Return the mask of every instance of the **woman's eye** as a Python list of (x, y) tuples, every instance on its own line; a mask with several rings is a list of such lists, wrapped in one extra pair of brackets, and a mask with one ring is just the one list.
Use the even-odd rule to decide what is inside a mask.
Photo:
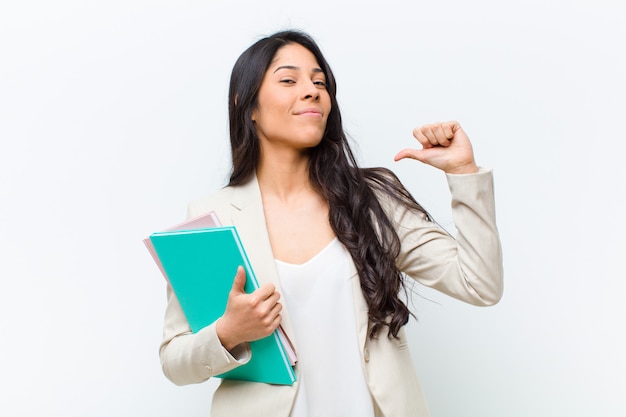
[(325, 87), (326, 87), (326, 82), (321, 80), (316, 80), (318, 81), (314, 81), (314, 84), (318, 86)]
[(283, 79), (279, 81), (282, 83), (291, 84), (295, 84), (295, 80), (291, 79)]

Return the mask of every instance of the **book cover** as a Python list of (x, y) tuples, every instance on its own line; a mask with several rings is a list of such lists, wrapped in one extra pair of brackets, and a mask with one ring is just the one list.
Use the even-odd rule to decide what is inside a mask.
[[(164, 271), (178, 299), (193, 332), (197, 331), (212, 323), (222, 315), (225, 310), (229, 294), (238, 266), (243, 266), (246, 273), (245, 291), (249, 293), (255, 290), (259, 285), (234, 226), (226, 226), (188, 230), (173, 230), (154, 233), (149, 237)], [(296, 377), (286, 350), (277, 330), (272, 335), (250, 343), (252, 355), (248, 363), (217, 377), (289, 385), (295, 382)]]

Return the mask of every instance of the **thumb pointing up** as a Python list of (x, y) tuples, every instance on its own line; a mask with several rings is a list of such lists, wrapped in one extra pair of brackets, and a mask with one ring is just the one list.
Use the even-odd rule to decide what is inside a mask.
[(267, 283), (249, 294), (245, 294), (246, 274), (244, 267), (239, 266), (232, 285), (224, 314), (216, 321), (216, 333), (222, 344), (229, 351), (240, 343), (258, 340), (271, 334), (279, 325), (281, 321), (280, 313), (282, 306), (279, 302), (280, 296), (273, 284)]
[(246, 274), (244, 268), (241, 266), (239, 266), (231, 289), (231, 296), (234, 295), (241, 294), (245, 293), (244, 287), (246, 282)]

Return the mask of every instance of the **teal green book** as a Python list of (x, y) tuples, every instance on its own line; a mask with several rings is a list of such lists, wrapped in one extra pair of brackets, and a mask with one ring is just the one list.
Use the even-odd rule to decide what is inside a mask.
[[(242, 265), (246, 273), (245, 292), (250, 293), (259, 287), (257, 279), (251, 266), (235, 227), (231, 226), (222, 227), (167, 231), (154, 233), (149, 237), (169, 282), (194, 333), (209, 325), (222, 316), (225, 310), (230, 290), (238, 267)], [(281, 339), (279, 332), (275, 331), (272, 335), (256, 341), (250, 342), (251, 358), (249, 362), (217, 377), (222, 378), (286, 385), (294, 384), (296, 377), (289, 356)]]

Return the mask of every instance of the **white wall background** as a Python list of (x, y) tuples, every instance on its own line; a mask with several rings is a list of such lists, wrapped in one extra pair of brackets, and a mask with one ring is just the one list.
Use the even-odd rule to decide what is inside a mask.
[(339, 80), (339, 99), (349, 133), (355, 138), (363, 165), (392, 166), (415, 195), (445, 225), (452, 225), (444, 175), (413, 161), (392, 162), (396, 151), (411, 144), (414, 125), (457, 118), (472, 137), (479, 164), (495, 168), (499, 222), (505, 255), (506, 291), (501, 304), (485, 309), (470, 307), (419, 287), (415, 303), (419, 321), (410, 324), (412, 350), (434, 417), (481, 417), (626, 416), (625, 270), (626, 194), (624, 167), (626, 72), (626, 4), (617, 0), (543, 1), (325, 1), (67, 1), (4, 1), (0, 6), (0, 412), (4, 416), (208, 416), (214, 382), (178, 388), (162, 377), (157, 352), (165, 303), (165, 284), (140, 241), (149, 233), (184, 219), (187, 201), (206, 195), (225, 183), (229, 166), (226, 102), (228, 75), (237, 56), (260, 36), (288, 27), (305, 29), (319, 41)]

